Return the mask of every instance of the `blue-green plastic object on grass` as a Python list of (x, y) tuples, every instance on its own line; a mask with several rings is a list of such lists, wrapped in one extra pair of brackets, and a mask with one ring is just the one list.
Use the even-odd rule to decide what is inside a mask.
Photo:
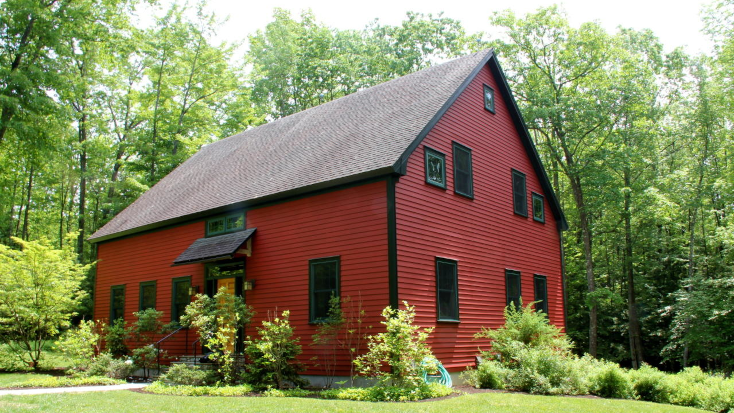
[(435, 367), (436, 374), (428, 374), (427, 369), (424, 370), (423, 377), (424, 381), (427, 383), (437, 382), (438, 383), (448, 387), (452, 387), (452, 380), (448, 372), (438, 360), (434, 358), (425, 358), (421, 364), (424, 367), (436, 366)]

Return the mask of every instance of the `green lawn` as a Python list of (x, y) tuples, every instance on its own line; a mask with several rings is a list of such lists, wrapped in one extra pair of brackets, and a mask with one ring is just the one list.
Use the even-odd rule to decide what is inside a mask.
[(697, 409), (635, 401), (544, 396), (508, 393), (485, 393), (468, 395), (437, 401), (402, 403), (378, 403), (292, 398), (244, 397), (191, 397), (142, 394), (128, 391), (75, 394), (57, 394), (26, 396), (0, 396), (0, 411), (5, 412), (128, 412), (132, 413), (149, 412), (214, 412), (218, 411), (237, 412), (356, 412), (360, 413), (381, 412), (433, 412), (437, 413), (458, 412), (483, 412), (502, 413), (531, 412), (535, 413), (615, 412), (666, 413), (703, 412)]

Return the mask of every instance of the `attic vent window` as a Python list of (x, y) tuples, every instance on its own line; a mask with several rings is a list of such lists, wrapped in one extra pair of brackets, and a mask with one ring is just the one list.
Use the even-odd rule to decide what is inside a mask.
[(236, 213), (211, 219), (207, 221), (206, 232), (207, 236), (217, 235), (236, 231), (244, 229), (244, 212)]
[(427, 147), (425, 147), (425, 165), (426, 183), (445, 189), (446, 185), (445, 158), (445, 154), (442, 153)]
[(488, 85), (484, 85), (484, 103), (485, 109), (493, 113), (495, 113), (495, 97), (494, 90), (489, 86)]

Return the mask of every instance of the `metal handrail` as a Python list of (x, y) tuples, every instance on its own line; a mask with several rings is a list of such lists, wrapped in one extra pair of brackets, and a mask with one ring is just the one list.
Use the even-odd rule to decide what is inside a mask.
[[(160, 375), (161, 370), (160, 365), (160, 344), (163, 342), (167, 340), (180, 331), (184, 329), (186, 329), (187, 337), (188, 335), (188, 330), (185, 326), (180, 326), (175, 330), (156, 342), (155, 344), (156, 348), (157, 358), (157, 366), (158, 374)], [(188, 338), (186, 338), (186, 341), (188, 341)]]
[(197, 359), (196, 344), (199, 343), (200, 339), (198, 338), (193, 342), (192, 343), (192, 349), (194, 360), (194, 365), (198, 364), (197, 363)]

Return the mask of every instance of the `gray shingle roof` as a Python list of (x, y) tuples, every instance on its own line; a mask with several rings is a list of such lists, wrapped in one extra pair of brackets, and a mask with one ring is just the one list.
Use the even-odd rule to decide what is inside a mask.
[(393, 80), (272, 122), (205, 146), (90, 237), (96, 242), (184, 220), (208, 211), (215, 212), (268, 200), (280, 195), (284, 196), (295, 190), (324, 187), (390, 172), (416, 139), (473, 72), (492, 52), (482, 51)]
[(232, 233), (205, 238), (200, 238), (195, 241), (182, 253), (173, 261), (174, 265), (180, 265), (201, 262), (212, 261), (218, 259), (229, 258), (233, 258), (236, 252), (254, 233), (257, 228), (245, 229), (247, 230)]

